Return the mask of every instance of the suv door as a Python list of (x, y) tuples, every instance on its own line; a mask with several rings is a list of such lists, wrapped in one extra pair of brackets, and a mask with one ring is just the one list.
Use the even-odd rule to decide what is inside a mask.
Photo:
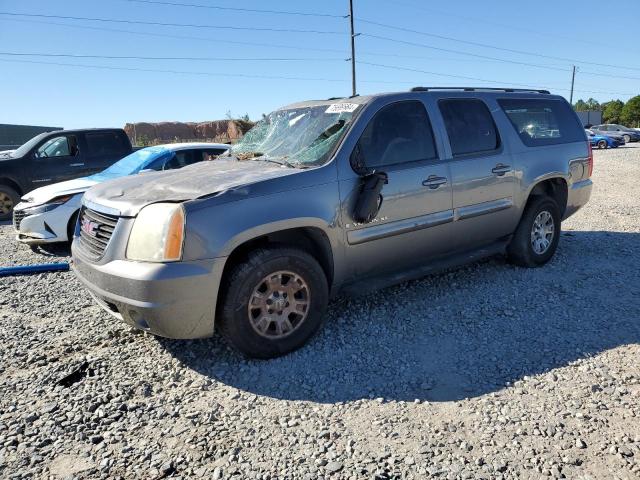
[(480, 246), (512, 233), (518, 220), (517, 211), (513, 204), (516, 190), (516, 179), (510, 154), (504, 149), (494, 120), (485, 102), (479, 99), (467, 98), (439, 99), (438, 106), (443, 119), (451, 150), (450, 168), (453, 187), (453, 205), (455, 220), (452, 227), (453, 247), (457, 250)]
[(453, 217), (450, 175), (448, 165), (439, 159), (430, 119), (423, 103), (417, 100), (408, 100), (385, 105), (373, 116), (362, 133), (352, 154), (352, 167), (360, 174), (373, 171), (384, 172), (388, 175), (388, 182), (381, 191), (382, 201), (378, 215), (370, 223), (360, 224), (353, 220), (353, 210), (361, 189), (361, 178), (340, 180), (342, 217), (346, 233), (346, 253), (351, 273), (355, 278), (416, 267), (430, 258), (446, 251), (450, 245), (450, 230)]
[(93, 131), (84, 133), (85, 145), (85, 149), (84, 156), (86, 161), (85, 168), (86, 174), (90, 174), (102, 171), (131, 152), (123, 133), (115, 131)]
[(39, 147), (35, 149), (32, 162), (32, 178), (31, 176), (32, 189), (45, 185), (83, 176), (85, 162), (78, 146), (78, 136), (71, 134), (63, 134), (48, 138)]

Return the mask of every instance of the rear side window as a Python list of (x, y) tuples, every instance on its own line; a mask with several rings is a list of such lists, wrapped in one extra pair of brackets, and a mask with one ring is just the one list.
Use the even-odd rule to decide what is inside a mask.
[(567, 103), (560, 100), (530, 99), (502, 99), (497, 101), (504, 111), (525, 145), (531, 147), (584, 141), (584, 131)]
[(359, 151), (365, 166), (370, 169), (380, 168), (381, 167), (435, 159), (437, 155), (431, 125), (424, 106), (420, 101), (403, 101), (386, 106), (376, 113), (363, 132), (358, 142)]
[(115, 155), (127, 152), (127, 147), (123, 138), (116, 132), (94, 132), (90, 133), (86, 133), (85, 136), (90, 157), (96, 156)]
[(476, 153), (480, 154), (491, 152), (499, 148), (500, 140), (493, 118), (485, 103), (477, 99), (448, 99), (439, 101), (439, 107), (444, 120), (452, 151), (453, 156), (467, 155)]

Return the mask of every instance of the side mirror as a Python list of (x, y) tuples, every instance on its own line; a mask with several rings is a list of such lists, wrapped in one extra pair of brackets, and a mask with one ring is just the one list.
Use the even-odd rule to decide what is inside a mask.
[(361, 184), (353, 215), (355, 221), (361, 223), (370, 223), (378, 214), (382, 205), (383, 199), (381, 192), (384, 185), (388, 183), (388, 175), (384, 172), (373, 172), (362, 177)]

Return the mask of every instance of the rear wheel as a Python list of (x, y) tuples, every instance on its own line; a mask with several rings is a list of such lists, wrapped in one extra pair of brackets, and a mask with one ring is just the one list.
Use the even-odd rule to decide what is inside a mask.
[(9, 187), (5, 185), (0, 184), (0, 221), (5, 221), (11, 219), (12, 215), (13, 209), (20, 199), (20, 195), (16, 191)]
[(629, 143), (631, 140), (631, 139), (630, 135), (626, 134), (624, 135), (623, 136), (625, 143)]
[(517, 265), (525, 267), (537, 267), (545, 264), (553, 257), (558, 245), (561, 229), (561, 220), (560, 213), (557, 203), (552, 198), (544, 196), (537, 196), (532, 198), (524, 213), (522, 218), (507, 250), (509, 261)]
[(328, 300), (328, 287), (326, 277), (321, 267), (313, 257), (302, 250), (286, 247), (275, 247), (252, 251), (245, 260), (234, 266), (227, 278), (227, 289), (223, 294), (220, 312), (220, 331), (227, 341), (236, 349), (247, 356), (266, 359), (283, 355), (299, 348), (307, 342), (321, 327)]
[(606, 149), (608, 145), (606, 140), (601, 140), (597, 142), (597, 147), (600, 149)]

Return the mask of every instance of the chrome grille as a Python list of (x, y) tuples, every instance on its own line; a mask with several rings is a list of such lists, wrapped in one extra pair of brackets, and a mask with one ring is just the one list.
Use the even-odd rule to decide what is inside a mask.
[(104, 214), (88, 208), (83, 207), (81, 211), (79, 220), (80, 228), (79, 244), (89, 258), (96, 260), (102, 257), (116, 226), (118, 221), (118, 217), (113, 215)]
[(15, 230), (19, 231), (22, 220), (26, 217), (26, 213), (22, 210), (14, 210), (13, 213), (13, 223)]

